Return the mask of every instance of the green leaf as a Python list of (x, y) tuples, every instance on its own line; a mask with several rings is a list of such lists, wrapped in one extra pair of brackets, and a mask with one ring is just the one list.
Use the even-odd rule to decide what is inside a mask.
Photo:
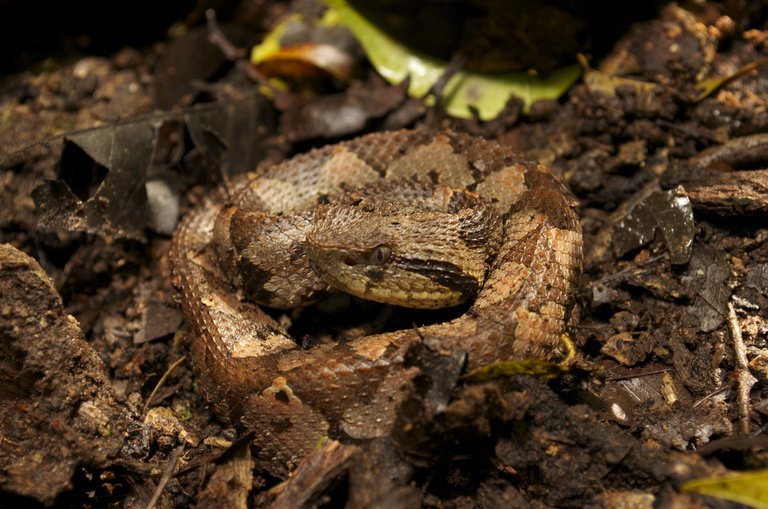
[(680, 491), (702, 494), (737, 502), (761, 509), (768, 509), (768, 470), (756, 470), (739, 474), (697, 479), (684, 483)]
[[(512, 95), (517, 96), (524, 101), (524, 112), (528, 112), (531, 104), (538, 99), (559, 97), (580, 77), (581, 69), (577, 64), (556, 70), (544, 78), (523, 72), (493, 74), (463, 70), (456, 73), (445, 86), (441, 97), (442, 105), (450, 115), (461, 118), (472, 118), (474, 110), (482, 121), (491, 120), (501, 112)], [(408, 48), (377, 27), (348, 4), (347, 0), (325, 0), (329, 7), (333, 9), (359, 40), (371, 62), (380, 74), (391, 83), (400, 83), (410, 76), (409, 94), (415, 97), (425, 96), (445, 70), (447, 62)]]

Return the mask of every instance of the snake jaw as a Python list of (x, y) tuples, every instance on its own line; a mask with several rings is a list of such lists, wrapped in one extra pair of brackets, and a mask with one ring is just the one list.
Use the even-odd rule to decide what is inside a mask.
[[(334, 288), (364, 299), (412, 308), (433, 309), (455, 306), (474, 297), (482, 285), (490, 255), (495, 253), (501, 221), (495, 209), (468, 191), (437, 186), (430, 189), (430, 198), (423, 203), (417, 200), (371, 200), (362, 193), (352, 193), (334, 203), (320, 206), (315, 210), (314, 223), (306, 237), (306, 252), (317, 275)], [(389, 190), (398, 191), (397, 183), (392, 183)], [(411, 192), (412, 183), (405, 183), (406, 191)], [(416, 243), (407, 239), (420, 239)]]

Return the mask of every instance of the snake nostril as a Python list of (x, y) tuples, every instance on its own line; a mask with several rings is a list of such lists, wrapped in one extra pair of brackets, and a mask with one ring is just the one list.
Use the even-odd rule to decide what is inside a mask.
[(357, 263), (355, 259), (350, 257), (345, 257), (341, 259), (342, 263), (343, 263), (348, 266), (353, 266), (357, 265)]

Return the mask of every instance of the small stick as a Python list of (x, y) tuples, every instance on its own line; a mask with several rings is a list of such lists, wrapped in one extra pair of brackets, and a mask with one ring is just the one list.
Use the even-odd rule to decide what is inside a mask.
[(241, 48), (236, 47), (225, 35), (218, 24), (214, 9), (207, 9), (206, 14), (207, 25), (209, 32), (209, 41), (214, 45), (219, 48), (227, 59), (232, 62), (252, 80), (262, 86), (267, 88), (278, 98), (285, 94), (273, 86), (265, 76), (256, 69), (246, 57), (248, 53)]
[(162, 386), (172, 371), (180, 364), (185, 360), (186, 360), (186, 356), (182, 356), (169, 367), (158, 382), (152, 392), (147, 399), (143, 408), (142, 412), (142, 416), (146, 415), (149, 406), (152, 399), (161, 386)]
[(171, 478), (176, 465), (184, 450), (184, 446), (183, 445), (176, 448), (172, 453), (168, 461), (164, 472), (150, 500), (147, 504), (146, 509), (153, 509), (155, 506), (161, 494), (168, 482)]
[(627, 379), (631, 379), (660, 374), (671, 371), (671, 368), (663, 368), (645, 372), (627, 374), (623, 375), (619, 375), (607, 377), (605, 380), (609, 382), (623, 380)]
[(750, 371), (746, 355), (746, 349), (743, 340), (739, 323), (732, 303), (729, 301), (727, 319), (734, 347), (736, 362), (738, 389), (737, 387), (739, 420), (738, 433), (745, 435), (749, 433), (751, 408), (750, 405), (750, 393), (753, 386), (757, 381)]
[(715, 390), (694, 402), (691, 408), (695, 408), (703, 403), (708, 400), (730, 389), (732, 384), (728, 384)]
[(427, 111), (427, 125), (433, 125), (435, 121), (435, 112), (441, 107), (440, 103), (443, 96), (443, 92), (445, 87), (452, 77), (461, 70), (466, 64), (468, 59), (465, 55), (457, 54), (451, 60), (445, 68), (440, 76), (435, 82), (427, 93), (420, 99), (424, 100), (429, 94), (435, 97), (435, 107)]

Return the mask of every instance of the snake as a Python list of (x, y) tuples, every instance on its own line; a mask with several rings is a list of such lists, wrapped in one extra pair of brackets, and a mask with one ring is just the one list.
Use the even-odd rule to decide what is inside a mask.
[[(181, 219), (170, 241), (171, 278), (188, 328), (190, 357), (198, 387), (219, 417), (251, 432), (258, 461), (277, 475), (285, 476), (324, 436), (352, 442), (386, 436), (392, 431), (397, 411), (419, 369), (404, 360), (409, 349), (426, 341), (436, 350), (458, 348), (466, 353), (466, 371), (501, 361), (529, 359), (555, 360), (561, 356), (560, 338), (567, 326), (582, 263), (582, 237), (575, 196), (548, 168), (495, 141), (457, 132), (415, 129), (376, 133), (310, 150), (214, 190)], [(289, 334), (287, 324), (274, 309), (307, 306), (337, 289), (397, 306), (429, 308), (460, 305), (461, 313), (442, 322), (351, 338), (336, 338), (307, 345)], [(275, 242), (262, 247), (260, 238)]]

